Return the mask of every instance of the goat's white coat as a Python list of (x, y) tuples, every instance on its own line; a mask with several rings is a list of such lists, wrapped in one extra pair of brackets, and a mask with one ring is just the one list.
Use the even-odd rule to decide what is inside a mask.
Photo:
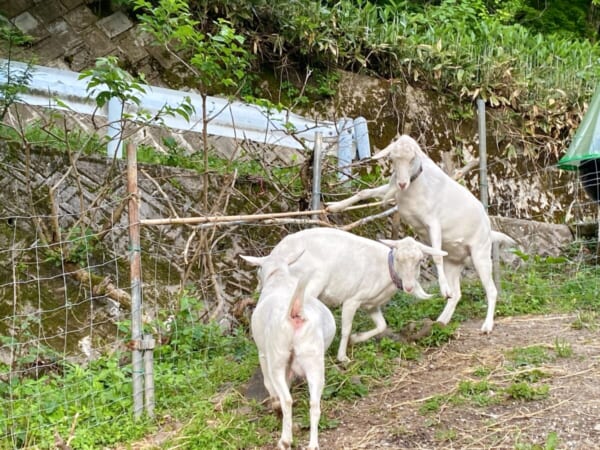
[[(347, 346), (349, 342), (354, 343), (361, 342), (385, 331), (387, 326), (380, 307), (388, 302), (398, 289), (390, 275), (388, 265), (388, 254), (392, 248), (395, 270), (402, 282), (404, 291), (413, 294), (419, 298), (429, 298), (418, 282), (421, 261), (427, 254), (431, 255), (444, 256), (445, 252), (431, 248), (409, 237), (397, 241), (389, 240), (376, 241), (333, 228), (311, 228), (288, 235), (277, 244), (270, 254), (289, 259), (293, 256), (303, 252), (298, 259), (290, 263), (290, 273), (298, 278), (307, 279), (306, 294), (317, 298), (329, 306), (342, 306), (341, 329), (341, 338), (337, 356), (338, 361), (347, 361)], [(375, 329), (350, 336), (353, 318), (359, 306), (366, 310), (375, 324)]]
[(347, 199), (328, 205), (328, 211), (340, 211), (357, 202), (369, 198), (381, 198), (385, 201), (394, 199), (401, 219), (413, 229), (421, 239), (436, 249), (443, 249), (449, 254), (445, 257), (434, 256), (441, 294), (448, 298), (447, 304), (437, 320), (445, 325), (449, 322), (461, 297), (460, 280), (462, 269), (471, 260), (485, 289), (488, 304), (486, 317), (481, 330), (487, 334), (493, 330), (497, 291), (492, 275), (491, 248), (494, 241), (512, 245), (516, 244), (514, 240), (505, 234), (491, 230), (490, 221), (481, 202), (475, 198), (471, 192), (450, 177), (425, 154), (413, 138), (403, 135), (374, 156), (376, 159), (388, 157), (392, 165), (392, 175), (388, 184), (372, 189), (361, 191)]
[(289, 388), (290, 379), (294, 374), (305, 377), (308, 383), (310, 399), (310, 434), (309, 449), (318, 449), (318, 425), (320, 417), (320, 401), (325, 379), (324, 359), (326, 350), (335, 336), (335, 320), (330, 310), (317, 299), (305, 294), (306, 279), (299, 281), (289, 273), (288, 260), (277, 256), (269, 256), (261, 258), (239, 255), (244, 259), (254, 265), (260, 266), (259, 275), (262, 288), (259, 300), (251, 318), (251, 326), (252, 334), (258, 349), (260, 364), (265, 386), (271, 398), (279, 401), (282, 411), (282, 434), (277, 447), (283, 449), (291, 449), (292, 435), (292, 400)]

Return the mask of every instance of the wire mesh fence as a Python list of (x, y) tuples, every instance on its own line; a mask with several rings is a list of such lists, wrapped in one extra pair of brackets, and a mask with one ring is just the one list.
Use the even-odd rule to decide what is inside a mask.
[[(129, 238), (127, 179), (124, 163), (74, 154), (5, 146), (1, 150), (0, 227), (0, 448), (26, 448), (49, 442), (56, 448), (77, 447), (76, 423), (93, 423), (97, 433), (130, 425), (134, 410), (133, 368), (131, 358), (132, 343), (130, 262), (132, 250)], [(320, 222), (302, 218), (288, 219), (266, 218), (260, 221), (241, 220), (224, 223), (147, 225), (141, 226), (142, 306), (143, 332), (156, 340), (155, 355), (159, 363), (174, 355), (160, 350), (190, 331), (181, 329), (175, 317), (186, 311), (190, 323), (216, 322), (222, 330), (246, 325), (257, 279), (239, 260), (238, 254), (266, 255), (282, 236)], [(490, 215), (521, 219), (510, 233), (522, 244), (525, 253), (560, 255), (568, 245), (589, 256), (586, 263), (594, 263), (597, 206), (582, 190), (575, 174), (555, 172), (552, 168), (491, 163), (489, 169)], [(202, 202), (202, 179), (195, 171), (140, 164), (137, 170), (140, 196), (140, 219), (197, 217), (207, 215)], [(269, 193), (264, 179), (224, 172), (210, 176), (210, 215), (233, 215), (245, 212), (283, 212), (295, 197), (288, 192)], [(389, 237), (392, 218), (383, 217), (352, 229), (357, 233), (375, 237)], [(377, 206), (349, 215), (320, 215), (318, 220), (339, 227), (363, 216), (382, 212)], [(563, 229), (532, 226), (533, 221), (544, 223), (587, 223), (592, 232), (576, 226), (574, 237)], [(213, 352), (210, 332), (197, 337), (197, 352)], [(168, 385), (158, 383), (155, 396), (160, 400), (169, 394)], [(462, 181), (473, 191), (477, 191), (477, 176), (467, 177)], [(500, 219), (494, 222), (498, 227), (506, 226)]]

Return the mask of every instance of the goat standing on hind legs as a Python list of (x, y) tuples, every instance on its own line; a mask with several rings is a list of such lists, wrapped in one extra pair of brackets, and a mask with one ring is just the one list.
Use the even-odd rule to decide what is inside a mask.
[[(325, 381), (325, 352), (333, 340), (336, 329), (334, 317), (328, 308), (316, 298), (304, 294), (307, 279), (298, 280), (290, 275), (287, 259), (275, 256), (255, 257), (240, 255), (245, 260), (260, 267), (259, 274), (261, 293), (256, 307), (251, 318), (251, 326), (252, 334), (258, 349), (260, 365), (265, 386), (272, 400), (278, 401), (282, 411), (282, 434), (277, 447), (282, 450), (291, 448), (292, 440), (292, 398), (288, 387), (294, 374), (306, 377), (310, 396), (310, 437), (308, 450), (318, 450), (318, 426), (321, 412), (320, 401)], [(298, 259), (301, 254), (290, 259)]]
[(421, 239), (435, 249), (442, 249), (448, 253), (447, 257), (433, 256), (438, 276), (440, 291), (447, 300), (446, 306), (436, 321), (448, 324), (461, 297), (460, 280), (462, 269), (470, 260), (477, 272), (485, 290), (487, 299), (487, 313), (481, 331), (489, 334), (493, 329), (497, 290), (492, 277), (492, 242), (498, 242), (513, 246), (517, 243), (505, 234), (491, 230), (490, 220), (482, 204), (471, 192), (450, 177), (425, 154), (413, 138), (403, 135), (373, 157), (377, 159), (388, 157), (391, 163), (392, 175), (388, 184), (372, 189), (362, 191), (344, 200), (329, 204), (327, 209), (332, 212), (340, 211), (357, 202), (369, 198), (382, 198), (384, 202), (394, 200), (402, 221), (411, 226)]

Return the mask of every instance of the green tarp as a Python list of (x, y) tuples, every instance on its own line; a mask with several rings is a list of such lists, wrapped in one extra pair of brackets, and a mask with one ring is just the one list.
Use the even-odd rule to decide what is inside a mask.
[(559, 160), (558, 165), (559, 169), (572, 170), (577, 170), (581, 162), (586, 160), (600, 158), (600, 84), (596, 89), (588, 109), (565, 155)]

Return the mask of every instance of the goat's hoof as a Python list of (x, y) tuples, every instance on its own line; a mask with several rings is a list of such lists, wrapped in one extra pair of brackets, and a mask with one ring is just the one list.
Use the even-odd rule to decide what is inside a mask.
[(279, 400), (280, 399), (275, 399), (271, 398), (270, 401), (270, 407), (273, 412), (280, 416), (282, 415), (282, 411), (281, 404)]
[(283, 441), (284, 440), (279, 440), (277, 448), (279, 449), (277, 450), (287, 450), (291, 449), (291, 442)]
[(431, 323), (430, 326), (432, 329), (434, 325), (440, 328), (444, 328), (448, 325), (449, 321), (447, 322), (442, 321), (438, 320), (435, 320), (437, 321)]
[(440, 294), (443, 298), (448, 299), (453, 297), (453, 294), (449, 286), (447, 285), (443, 286), (440, 286)]
[(337, 359), (340, 364), (344, 367), (345, 367), (352, 361), (346, 356), (342, 357), (338, 357)]
[(483, 327), (482, 325), (481, 332), (484, 334), (491, 334), (493, 330), (493, 326), (488, 326), (484, 325)]
[(327, 205), (326, 204), (325, 211), (333, 213), (341, 211), (344, 208), (337, 205), (339, 204), (335, 202)]

